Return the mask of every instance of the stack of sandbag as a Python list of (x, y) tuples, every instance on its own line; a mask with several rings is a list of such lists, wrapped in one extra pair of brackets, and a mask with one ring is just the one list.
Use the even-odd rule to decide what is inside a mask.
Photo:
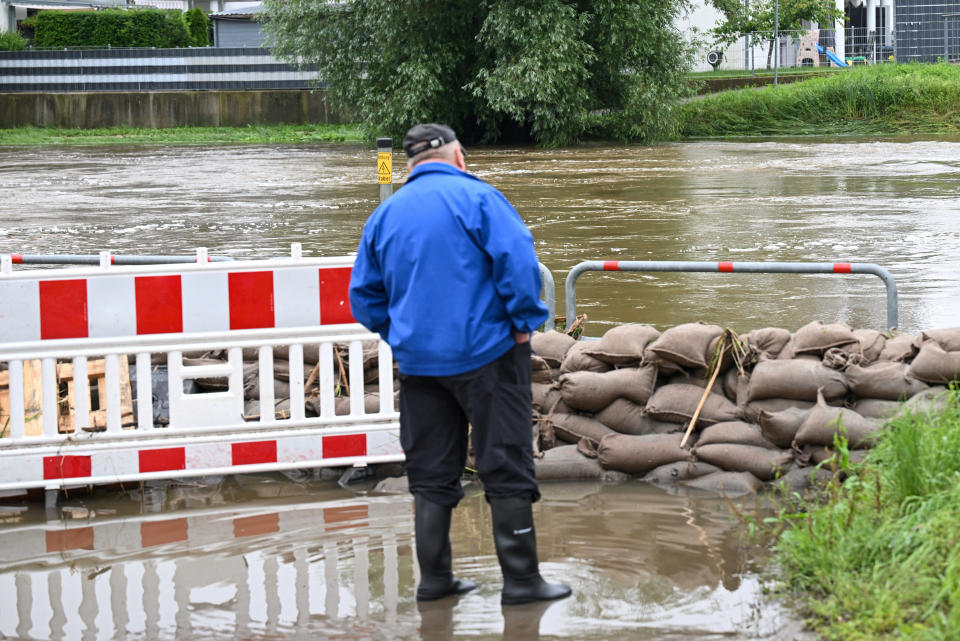
[[(533, 336), (533, 406), (541, 448), (548, 452), (552, 443), (577, 445), (566, 453), (570, 476), (600, 478), (600, 470), (613, 470), (659, 483), (680, 483), (738, 493), (783, 479), (794, 488), (807, 485), (816, 473), (812, 467), (830, 458), (837, 437), (845, 438), (854, 459), (862, 458), (886, 420), (900, 412), (905, 404), (923, 408), (944, 400), (945, 384), (960, 377), (960, 329), (923, 331), (919, 336), (853, 329), (845, 324), (814, 321), (793, 332), (779, 328), (764, 328), (738, 336), (714, 324), (688, 323), (660, 331), (650, 325), (628, 324), (611, 328), (598, 339), (575, 339), (554, 330)], [(695, 416), (695, 422), (685, 445), (680, 443)], [(554, 466), (549, 478), (563, 477), (560, 467)], [(598, 462), (574, 464), (577, 456)]]

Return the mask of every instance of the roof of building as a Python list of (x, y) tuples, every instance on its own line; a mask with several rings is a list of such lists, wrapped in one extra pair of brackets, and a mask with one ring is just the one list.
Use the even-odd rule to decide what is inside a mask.
[(209, 18), (250, 18), (257, 14), (264, 12), (265, 8), (263, 4), (258, 3), (258, 4), (209, 13)]

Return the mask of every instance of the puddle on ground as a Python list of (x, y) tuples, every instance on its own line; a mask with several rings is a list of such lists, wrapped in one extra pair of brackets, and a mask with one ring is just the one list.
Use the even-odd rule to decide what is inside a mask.
[[(732, 516), (729, 502), (718, 496), (671, 492), (637, 481), (612, 486), (586, 483), (543, 483), (543, 500), (535, 506), (541, 569), (546, 578), (570, 583), (575, 595), (556, 603), (500, 607), (500, 574), (490, 530), (489, 510), (479, 489), (473, 489), (455, 512), (451, 534), (456, 572), (481, 584), (474, 593), (417, 606), (414, 596), (418, 575), (413, 546), (413, 503), (408, 493), (375, 493), (370, 482), (341, 487), (333, 480), (292, 481), (281, 475), (250, 475), (203, 483), (163, 483), (140, 490), (100, 490), (91, 495), (68, 495), (59, 509), (45, 511), (42, 504), (0, 506), (0, 594), (0, 637), (19, 639), (367, 639), (374, 640), (511, 639), (643, 640), (738, 639), (792, 640), (800, 637), (801, 625), (786, 607), (766, 596), (760, 570), (766, 561), (763, 547), (743, 540), (744, 524)], [(737, 501), (754, 510), (755, 498)]]

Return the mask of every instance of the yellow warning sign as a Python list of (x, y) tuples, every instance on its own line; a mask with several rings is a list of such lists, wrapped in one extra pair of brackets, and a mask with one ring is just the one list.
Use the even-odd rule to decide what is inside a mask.
[(378, 174), (378, 184), (392, 184), (392, 152), (378, 152), (378, 160), (377, 164)]

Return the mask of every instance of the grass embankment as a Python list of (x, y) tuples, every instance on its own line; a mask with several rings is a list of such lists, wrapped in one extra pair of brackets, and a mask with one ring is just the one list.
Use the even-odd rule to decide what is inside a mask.
[(833, 135), (951, 134), (960, 132), (960, 67), (946, 64), (916, 64), (878, 65), (848, 69), (831, 75), (780, 86), (722, 92), (691, 101), (681, 106), (680, 138), (763, 136)]
[(960, 640), (960, 393), (952, 391), (949, 406), (942, 413), (909, 415), (895, 420), (863, 464), (849, 466), (845, 483), (832, 486), (827, 499), (803, 515), (783, 513), (773, 522), (788, 525), (775, 546), (785, 585), (790, 586), (815, 630), (827, 639), (848, 641), (909, 640)]
[(242, 144), (275, 143), (360, 142), (365, 140), (357, 125), (310, 124), (306, 125), (254, 125), (242, 127), (182, 127), (158, 129), (122, 128), (98, 129), (64, 129), (29, 127), (10, 129), (0, 129), (0, 145), (66, 145), (143, 144)]

